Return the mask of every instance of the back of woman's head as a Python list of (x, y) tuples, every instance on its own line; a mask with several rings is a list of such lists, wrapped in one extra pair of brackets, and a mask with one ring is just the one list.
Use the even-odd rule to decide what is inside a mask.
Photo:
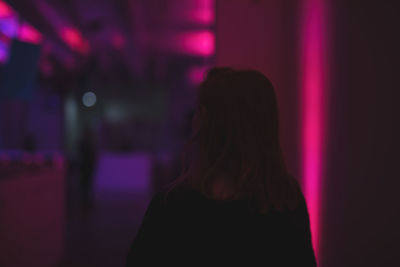
[(236, 70), (229, 68), (216, 68), (210, 70), (205, 80), (198, 88), (197, 109), (193, 121), (193, 135), (187, 146), (186, 152), (184, 156), (183, 171), (179, 181), (186, 183), (210, 197), (217, 197), (216, 193), (230, 199), (245, 199), (253, 203), (258, 210), (265, 211), (272, 209), (281, 210), (293, 208), (297, 204), (298, 196), (298, 190), (294, 181), (287, 172), (282, 155), (279, 140), (278, 110), (276, 96), (271, 82), (261, 73), (253, 70)]

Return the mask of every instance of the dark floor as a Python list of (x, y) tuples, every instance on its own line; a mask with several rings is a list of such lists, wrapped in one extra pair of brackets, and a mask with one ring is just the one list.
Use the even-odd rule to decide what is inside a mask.
[(66, 230), (65, 258), (59, 267), (67, 267), (94, 266), (99, 267), (114, 266), (112, 267), (124, 266), (125, 259), (130, 245), (135, 235), (148, 204), (149, 200), (149, 194), (129, 192), (110, 192), (96, 193), (93, 202), (93, 206), (89, 211), (85, 211), (81, 206), (78, 197), (79, 190), (73, 189), (70, 194)]

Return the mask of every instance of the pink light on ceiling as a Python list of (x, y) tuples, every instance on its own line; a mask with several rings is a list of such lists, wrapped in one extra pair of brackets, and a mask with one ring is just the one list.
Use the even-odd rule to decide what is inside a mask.
[(303, 18), (301, 26), (301, 59), (302, 105), (302, 170), (303, 186), (310, 216), (310, 220), (313, 244), (317, 258), (320, 238), (321, 191), (324, 154), (324, 143), (323, 137), (325, 133), (325, 121), (327, 116), (323, 101), (326, 93), (325, 89), (326, 67), (325, 55), (326, 43), (326, 6), (324, 0), (303, 0)]
[(40, 44), (42, 41), (43, 37), (41, 33), (39, 32), (33, 27), (27, 23), (23, 23), (20, 27), (19, 29), (18, 36), (19, 40), (35, 44)]
[(72, 27), (63, 27), (61, 31), (61, 36), (65, 43), (73, 50), (84, 54), (88, 52), (89, 50), (89, 46), (87, 42), (82, 36), (80, 32), (76, 29)]
[(0, 18), (4, 18), (9, 17), (14, 15), (14, 13), (12, 9), (8, 4), (3, 1), (0, 1)]
[(171, 39), (172, 43), (172, 48), (178, 52), (186, 54), (201, 56), (210, 56), (214, 53), (215, 47), (215, 38), (213, 32), (207, 30), (203, 30), (205, 31), (191, 32), (181, 33), (175, 36)]

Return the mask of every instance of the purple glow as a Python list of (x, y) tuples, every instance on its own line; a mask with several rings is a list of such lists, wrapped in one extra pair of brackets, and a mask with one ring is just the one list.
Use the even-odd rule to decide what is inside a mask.
[(325, 87), (324, 74), (326, 72), (325, 68), (324, 53), (325, 41), (324, 0), (305, 0), (303, 8), (301, 59), (302, 99), (302, 149), (303, 185), (308, 206), (310, 218), (312, 237), (315, 252), (318, 258), (320, 224), (320, 208), (321, 198), (320, 193), (322, 180), (323, 156), (323, 147), (324, 121), (326, 117), (325, 111), (323, 107), (323, 99)]
[(0, 0), (0, 25), (1, 39), (5, 41), (10, 41), (5, 39), (10, 39), (14, 38), (17, 34), (19, 25), (18, 17), (17, 15), (7, 4)]
[(8, 58), (8, 46), (1, 42), (0, 43), (0, 62), (6, 62)]
[(96, 173), (96, 182), (95, 187), (97, 192), (148, 192), (151, 188), (151, 156), (146, 153), (134, 153), (120, 154), (104, 153), (99, 156)]
[(13, 38), (17, 35), (18, 29), (18, 18), (16, 14), (10, 6), (4, 1), (0, 0), (0, 62), (5, 62), (8, 60), (10, 43)]

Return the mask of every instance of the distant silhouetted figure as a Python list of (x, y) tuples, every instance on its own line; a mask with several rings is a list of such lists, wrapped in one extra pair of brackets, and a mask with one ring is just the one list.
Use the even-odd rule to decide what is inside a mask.
[(84, 208), (90, 208), (92, 204), (92, 194), (93, 186), (94, 174), (97, 158), (97, 153), (94, 135), (90, 128), (86, 128), (83, 133), (79, 146), (80, 150), (81, 162), (81, 178), (82, 200), (82, 204)]
[(185, 265), (190, 266), (228, 266), (232, 264), (246, 266), (317, 266), (312, 246), (308, 214), (305, 201), (298, 184), (285, 167), (279, 141), (277, 102), (273, 87), (268, 79), (259, 72), (250, 70), (238, 71), (228, 68), (216, 68), (209, 72), (204, 82), (199, 86), (197, 108), (193, 121), (193, 133), (185, 151), (182, 174), (168, 189), (155, 195), (150, 204), (128, 255), (127, 266), (155, 266), (160, 261), (165, 266)]

